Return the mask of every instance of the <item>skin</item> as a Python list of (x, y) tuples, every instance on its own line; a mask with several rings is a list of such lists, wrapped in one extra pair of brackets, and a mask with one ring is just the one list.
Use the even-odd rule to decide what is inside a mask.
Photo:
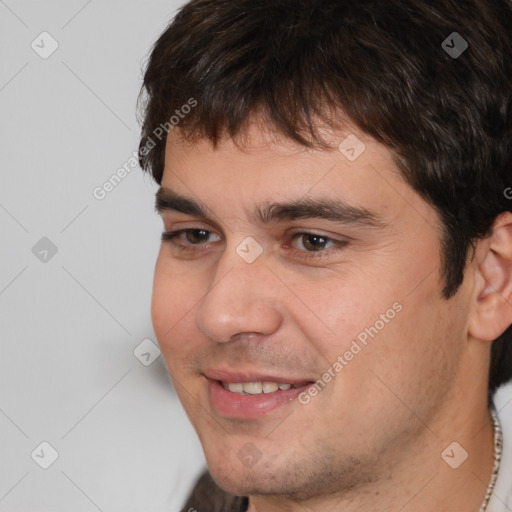
[[(202, 229), (210, 232), (200, 244), (181, 235), (188, 252), (163, 240), (155, 269), (152, 305), (153, 326), (176, 391), (200, 439), (212, 477), (225, 491), (250, 497), (249, 512), (290, 511), (478, 511), (492, 472), (493, 436), (487, 405), (487, 376), (491, 342), (512, 323), (510, 306), (512, 255), (512, 214), (498, 218), (493, 236), (481, 241), (468, 261), (463, 284), (451, 300), (442, 298), (443, 279), (440, 273), (440, 222), (435, 210), (401, 179), (389, 150), (348, 124), (345, 132), (326, 134), (334, 148), (351, 132), (367, 145), (363, 154), (352, 163), (340, 151), (310, 150), (250, 123), (241, 147), (224, 138), (215, 150), (207, 140), (184, 141), (177, 129), (168, 136), (163, 186), (207, 205), (210, 220), (172, 211), (161, 212), (165, 230)], [(217, 366), (318, 380), (359, 335), (397, 302), (403, 308), (306, 406), (294, 400), (263, 417), (249, 420), (228, 419), (217, 414), (210, 404), (203, 369)], [(264, 225), (249, 216), (258, 204), (304, 198), (338, 198), (380, 214), (387, 226), (376, 229), (317, 219), (298, 219)], [(262, 246), (263, 253), (250, 265), (237, 254), (236, 247), (249, 235)], [(467, 461), (454, 470), (440, 457), (443, 451), (456, 440), (468, 454)], [(292, 238), (293, 233), (312, 233), (350, 242), (341, 248), (327, 241), (316, 259), (307, 235)], [(252, 443), (262, 456), (253, 467), (244, 466), (237, 454), (246, 443)]]

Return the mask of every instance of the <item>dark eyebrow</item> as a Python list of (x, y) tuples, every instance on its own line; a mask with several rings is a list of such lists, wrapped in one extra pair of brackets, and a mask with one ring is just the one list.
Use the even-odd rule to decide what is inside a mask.
[(160, 214), (166, 211), (174, 211), (183, 213), (188, 215), (201, 217), (206, 220), (208, 218), (208, 214), (206, 206), (195, 200), (180, 195), (168, 188), (160, 187), (155, 196), (155, 210)]
[(267, 224), (273, 221), (278, 221), (304, 219), (321, 219), (346, 224), (358, 225), (362, 227), (385, 228), (386, 224), (381, 216), (365, 208), (348, 204), (339, 199), (302, 199), (288, 203), (276, 203), (261, 207), (256, 210), (256, 218), (262, 223)]
[[(322, 219), (345, 224), (350, 224), (372, 228), (383, 228), (387, 226), (382, 217), (376, 213), (365, 208), (349, 204), (339, 199), (310, 199), (306, 198), (284, 203), (273, 203), (257, 207), (253, 215), (252, 219), (263, 224), (288, 220), (309, 219)], [(193, 199), (182, 196), (167, 188), (160, 187), (156, 194), (155, 209), (159, 214), (171, 210), (208, 220), (208, 212), (205, 205)]]

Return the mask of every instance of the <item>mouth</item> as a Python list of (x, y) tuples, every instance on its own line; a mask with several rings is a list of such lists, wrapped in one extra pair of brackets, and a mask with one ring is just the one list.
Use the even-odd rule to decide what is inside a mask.
[(251, 420), (264, 418), (273, 412), (294, 406), (298, 396), (309, 388), (315, 381), (260, 375), (209, 371), (205, 373), (210, 407), (216, 415), (228, 419)]
[(297, 384), (267, 381), (241, 382), (232, 382), (218, 381), (224, 388), (226, 390), (232, 393), (243, 395), (257, 395), (274, 393), (303, 387), (313, 383), (311, 382), (305, 382)]

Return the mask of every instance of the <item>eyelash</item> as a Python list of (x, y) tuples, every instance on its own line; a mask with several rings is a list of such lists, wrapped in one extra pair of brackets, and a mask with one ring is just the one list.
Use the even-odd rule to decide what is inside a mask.
[[(302, 236), (316, 236), (325, 240), (326, 244), (330, 242), (334, 242), (334, 246), (324, 250), (314, 251), (306, 251), (297, 249), (293, 249), (293, 253), (301, 253), (300, 258), (307, 259), (320, 259), (330, 257), (332, 252), (337, 252), (342, 250), (348, 245), (348, 241), (337, 240), (326, 236), (311, 232), (296, 232), (291, 237), (292, 241)], [(186, 244), (175, 240), (182, 234), (193, 231), (204, 231), (205, 233), (212, 234), (212, 232), (208, 230), (200, 228), (190, 228), (186, 229), (173, 231), (164, 231), (161, 236), (162, 241), (170, 241), (179, 251), (188, 252), (195, 252), (197, 247), (206, 244)], [(303, 255), (307, 253), (307, 257)]]

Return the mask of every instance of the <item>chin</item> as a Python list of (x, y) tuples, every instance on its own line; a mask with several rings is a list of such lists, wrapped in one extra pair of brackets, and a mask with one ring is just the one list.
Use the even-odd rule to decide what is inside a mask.
[(292, 499), (307, 499), (312, 497), (311, 490), (304, 479), (304, 475), (293, 470), (290, 464), (282, 461), (282, 467), (272, 467), (262, 458), (252, 467), (245, 467), (236, 455), (232, 457), (215, 459), (207, 459), (208, 468), (213, 479), (221, 489), (235, 496), (265, 496), (286, 497)]
[(306, 484), (303, 484), (299, 481), (294, 481), (290, 475), (282, 475), (279, 480), (274, 473), (267, 473), (264, 471), (257, 471), (252, 470), (246, 471), (241, 474), (233, 470), (230, 474), (225, 472), (217, 473), (210, 468), (210, 474), (219, 487), (226, 492), (235, 496), (254, 497), (258, 496), (287, 498), (293, 500), (306, 500), (314, 498), (322, 494), (316, 492)]
[(251, 496), (264, 494), (268, 494), (265, 489), (263, 489), (252, 480), (251, 476), (247, 475), (226, 474), (225, 472), (218, 473), (210, 469), (210, 474), (219, 487), (226, 492), (235, 496)]
[(246, 467), (236, 456), (232, 459), (228, 458), (218, 462), (207, 459), (207, 465), (213, 479), (221, 489), (236, 496), (244, 496), (267, 495), (281, 494), (283, 490), (280, 483), (276, 480), (272, 472), (267, 468), (258, 466), (261, 462), (257, 463), (252, 467)]

